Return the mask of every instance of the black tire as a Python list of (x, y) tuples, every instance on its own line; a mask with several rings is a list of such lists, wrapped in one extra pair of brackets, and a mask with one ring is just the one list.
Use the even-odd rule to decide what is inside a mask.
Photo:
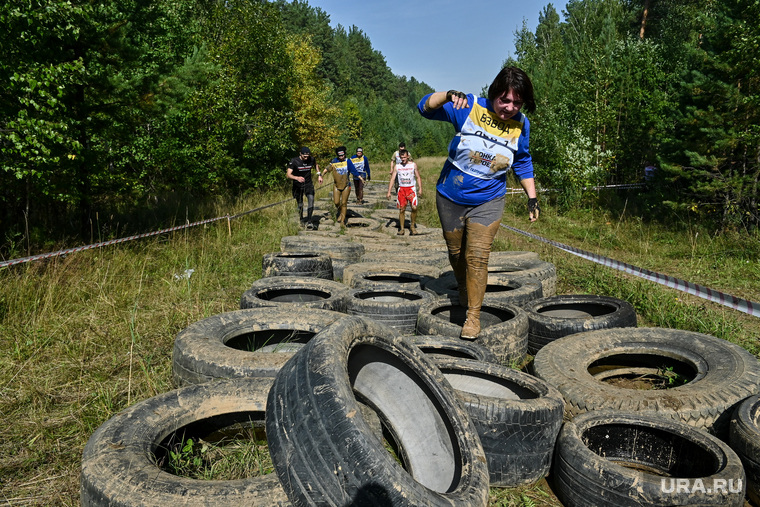
[[(724, 443), (714, 436), (681, 422), (657, 416), (613, 411), (596, 411), (584, 414), (564, 424), (558, 439), (553, 469), (554, 491), (565, 506), (654, 506), (697, 505), (744, 506), (744, 472), (738, 456)], [(716, 485), (723, 485), (723, 491), (718, 494)]]
[(437, 365), (456, 392), (466, 409), (477, 429), (487, 458), (491, 487), (512, 487), (537, 481), (549, 473), (555, 443), (563, 421), (564, 402), (560, 393), (547, 383), (528, 374), (501, 365), (464, 359), (445, 358), (436, 360)]
[[(587, 411), (607, 409), (637, 412), (655, 412), (707, 430), (722, 438), (728, 437), (728, 424), (734, 406), (749, 396), (760, 391), (760, 364), (756, 358), (739, 346), (705, 334), (674, 329), (654, 328), (614, 328), (570, 335), (548, 344), (537, 353), (533, 365), (536, 375), (558, 388), (565, 398), (568, 418)], [(640, 387), (661, 387), (657, 389), (640, 389)]]
[(542, 282), (542, 292), (544, 297), (552, 296), (556, 294), (556, 286), (557, 282), (556, 267), (551, 263), (537, 259), (525, 258), (520, 258), (513, 260), (496, 261), (492, 262), (489, 257), (488, 270), (490, 274), (504, 274), (518, 278), (534, 278)]
[(432, 252), (445, 253), (447, 265), (448, 263), (448, 257), (445, 244), (441, 238), (427, 236), (425, 237), (418, 237), (398, 236), (395, 231), (388, 234), (383, 233), (387, 238), (383, 240), (370, 240), (362, 241), (366, 251), (371, 253), (388, 252), (395, 255), (417, 255), (421, 253), (428, 253)]
[[(392, 222), (398, 225), (399, 210), (397, 209), (393, 210), (389, 209), (377, 209), (372, 212), (371, 217), (381, 222), (382, 227), (388, 227), (390, 224)], [(410, 210), (406, 210), (406, 218), (409, 219)]]
[(289, 360), (300, 347), (330, 324), (347, 316), (342, 313), (318, 309), (302, 308), (295, 312), (290, 308), (255, 308), (218, 314), (194, 323), (179, 332), (174, 342), (172, 366), (173, 380), (177, 386), (202, 383), (221, 378), (264, 377), (274, 377), (285, 362)]
[(355, 261), (359, 260), (364, 252), (364, 248), (361, 243), (349, 240), (346, 236), (341, 236), (334, 238), (329, 236), (307, 235), (298, 235), (296, 236), (287, 236), (282, 238), (280, 243), (282, 252), (312, 252), (327, 253), (333, 258)]
[[(440, 268), (405, 262), (361, 262), (345, 267), (343, 274), (343, 283), (354, 288), (364, 288), (387, 287), (410, 289), (421, 289), (422, 285), (440, 276)], [(404, 256), (399, 258), (405, 261)]]
[(90, 437), (83, 451), (80, 479), (80, 497), (82, 506), (166, 506), (194, 504), (227, 506), (248, 505), (290, 505), (286, 495), (274, 473), (240, 480), (199, 480), (178, 476), (166, 471), (157, 464), (167, 454), (166, 447), (172, 436), (210, 439), (208, 435), (222, 428), (251, 423), (255, 427), (263, 427), (267, 395), (273, 379), (240, 379), (189, 386), (162, 394), (138, 403), (117, 414), (100, 426)]
[(342, 281), (345, 268), (356, 263), (358, 261), (339, 259), (333, 259), (333, 263), (334, 279), (337, 281)]
[(345, 307), (347, 314), (370, 318), (379, 323), (393, 328), (402, 335), (411, 335), (415, 334), (419, 308), (434, 297), (431, 294), (420, 289), (386, 287), (362, 288), (350, 289), (346, 297)]
[(310, 308), (340, 311), (344, 311), (345, 297), (349, 289), (346, 285), (336, 281), (310, 277), (267, 277), (255, 281), (249, 289), (242, 294), (240, 304), (241, 309), (278, 306), (291, 309), (294, 313), (304, 308)]
[[(299, 505), (485, 506), (488, 499), (488, 473), (483, 452), (475, 429), (435, 364), (419, 350), (389, 329), (367, 319), (351, 317), (338, 321), (309, 342), (278, 374), (268, 399), (266, 427), (270, 453), (282, 485), (293, 503)], [(371, 406), (380, 417), (387, 432), (395, 443), (403, 466), (388, 452), (362, 416), (357, 398)]]
[(530, 251), (492, 251), (489, 256), (489, 266), (497, 266), (503, 263), (511, 264), (515, 262), (540, 260), (538, 253)]
[(361, 229), (356, 227), (354, 228), (348, 228), (345, 230), (345, 234), (354, 241), (357, 241), (363, 244), (367, 241), (387, 241), (388, 236), (385, 233), (377, 231), (370, 231)]
[(529, 353), (535, 355), (542, 347), (558, 338), (572, 334), (603, 329), (626, 327), (637, 327), (637, 318), (634, 307), (626, 301), (608, 296), (592, 295), (556, 295), (534, 300), (523, 306), (529, 321), (528, 348)]
[[(502, 364), (517, 362), (522, 362), (527, 353), (527, 344), (528, 322), (524, 311), (517, 306), (506, 303), (499, 303), (484, 302), (481, 311), (481, 330), (475, 342), (491, 350)], [(418, 317), (417, 330), (418, 334), (431, 334), (459, 338), (461, 334), (461, 328), (465, 321), (466, 311), (458, 302), (458, 298), (442, 297), (433, 300), (421, 306)]]
[[(431, 238), (437, 239), (442, 239), (442, 228), (429, 228), (418, 223), (416, 225), (417, 234), (413, 236), (410, 235), (411, 220), (410, 219), (410, 212), (407, 210), (405, 217), (404, 226), (405, 232), (404, 239), (410, 242), (414, 242), (418, 240), (426, 241)], [(390, 235), (394, 235), (397, 233), (399, 224), (398, 213), (397, 211), (394, 218), (389, 218), (381, 221), (381, 226), (380, 230)]]
[(362, 255), (361, 262), (385, 262), (393, 255), (399, 255), (407, 263), (421, 264), (442, 269), (449, 266), (448, 254), (444, 251), (431, 249), (407, 249), (399, 247), (397, 251), (392, 253), (375, 251), (371, 251)]
[(359, 241), (349, 241), (349, 237), (334, 238), (311, 235), (301, 235), (297, 236), (286, 236), (281, 239), (281, 251), (286, 252), (316, 252), (329, 254), (333, 262), (334, 279), (342, 279), (342, 270), (348, 265), (352, 263), (359, 262), (364, 252), (364, 247)]
[(381, 222), (372, 218), (368, 218), (361, 216), (351, 216), (347, 217), (346, 224), (346, 231), (377, 231), (381, 226)]
[(410, 236), (409, 240), (412, 244), (429, 242), (428, 241), (436, 243), (440, 242), (445, 245), (442, 229), (439, 227), (429, 227), (419, 224), (416, 225), (417, 232), (414, 236)]
[(279, 252), (266, 254), (262, 258), (262, 277), (281, 276), (303, 276), (333, 280), (333, 275), (332, 261), (330, 257), (327, 253), (307, 252)]
[[(542, 286), (539, 280), (528, 278), (520, 278), (499, 274), (488, 274), (484, 302), (504, 302), (522, 307), (528, 303), (542, 297)], [(458, 297), (458, 284), (452, 270), (447, 270), (437, 278), (424, 283), (424, 289), (441, 296)]]
[(736, 408), (730, 424), (729, 439), (729, 445), (739, 456), (743, 464), (747, 481), (747, 496), (756, 505), (760, 505), (760, 395), (755, 395), (746, 399)]
[(416, 346), (426, 354), (431, 355), (435, 361), (439, 358), (459, 358), (470, 359), (490, 363), (498, 363), (498, 359), (494, 353), (485, 347), (469, 340), (465, 340), (458, 338), (454, 338), (437, 335), (418, 335), (407, 337), (408, 341)]

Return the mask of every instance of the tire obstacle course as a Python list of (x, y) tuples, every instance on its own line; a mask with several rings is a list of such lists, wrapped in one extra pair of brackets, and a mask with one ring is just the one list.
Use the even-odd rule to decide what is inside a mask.
[[(176, 390), (139, 402), (105, 422), (93, 433), (82, 456), (81, 505), (162, 505), (172, 502), (194, 505), (487, 505), (490, 487), (515, 487), (545, 478), (563, 505), (744, 505), (745, 493), (757, 503), (760, 477), (760, 363), (744, 349), (710, 336), (672, 329), (637, 328), (635, 311), (627, 302), (600, 295), (556, 295), (557, 270), (531, 252), (493, 252), (481, 333), (475, 341), (459, 339), (464, 312), (457, 299), (457, 284), (440, 259), (445, 249), (438, 229), (414, 236), (396, 237), (392, 216), (368, 187), (364, 204), (348, 215), (357, 225), (337, 235), (330, 228), (329, 214), (316, 212), (317, 228), (281, 239), (281, 250), (261, 259), (265, 275), (241, 296), (241, 310), (213, 316), (188, 326), (176, 336), (172, 368)], [(241, 425), (265, 434), (274, 472), (236, 480), (200, 480), (173, 474), (165, 468), (171, 438), (205, 439)]]

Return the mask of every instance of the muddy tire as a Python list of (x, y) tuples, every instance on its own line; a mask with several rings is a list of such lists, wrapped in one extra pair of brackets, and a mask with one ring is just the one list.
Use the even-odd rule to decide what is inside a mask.
[[(362, 242), (365, 247), (365, 251), (370, 253), (389, 252), (393, 254), (409, 255), (413, 255), (419, 252), (427, 253), (432, 252), (444, 253), (446, 256), (446, 264), (448, 264), (448, 256), (444, 242), (436, 236), (434, 237), (427, 236), (423, 238), (416, 236), (412, 237), (404, 236), (399, 236), (394, 232), (385, 233), (386, 239), (381, 241), (379, 240), (368, 240)], [(386, 256), (385, 260), (389, 259)]]
[(431, 294), (420, 289), (386, 287), (362, 288), (352, 289), (346, 294), (345, 309), (347, 314), (369, 318), (383, 325), (394, 328), (397, 332), (403, 335), (411, 335), (415, 334), (419, 308), (433, 298)]
[(327, 253), (305, 252), (281, 252), (265, 254), (262, 259), (262, 277), (281, 276), (303, 276), (333, 280), (333, 275), (332, 261), (330, 257)]
[[(651, 415), (611, 411), (596, 411), (584, 414), (564, 424), (557, 442), (555, 462), (552, 471), (555, 492), (565, 506), (641, 506), (699, 505), (744, 506), (744, 472), (738, 456), (724, 443), (714, 436), (678, 421)], [(722, 491), (717, 493), (718, 485), (723, 485)]]
[(344, 301), (349, 288), (343, 284), (336, 281), (310, 277), (268, 277), (257, 280), (241, 297), (240, 305), (241, 309), (264, 307), (278, 307), (289, 308), (293, 312), (297, 312), (304, 308), (310, 308), (340, 311), (344, 311)]
[(422, 264), (428, 266), (444, 269), (449, 266), (448, 254), (444, 251), (429, 249), (419, 250), (421, 249), (411, 249), (399, 247), (397, 251), (391, 253), (387, 252), (369, 251), (362, 256), (361, 262), (386, 262), (392, 256), (399, 255), (407, 263)]
[[(498, 274), (488, 274), (484, 302), (504, 302), (522, 307), (530, 302), (542, 297), (542, 286), (539, 280), (528, 278), (517, 278), (510, 276)], [(435, 279), (431, 280), (424, 284), (424, 289), (441, 296), (458, 297), (458, 284), (452, 270), (448, 270)]]
[(117, 414), (103, 424), (92, 434), (83, 451), (80, 479), (80, 497), (82, 506), (207, 505), (231, 506), (244, 505), (291, 505), (275, 473), (239, 480), (197, 480), (172, 474), (158, 464), (166, 457), (168, 444), (173, 436), (210, 439), (210, 435), (223, 428), (246, 426), (263, 429), (267, 394), (274, 379), (240, 379), (190, 386), (168, 392), (140, 402)]
[[(482, 448), (474, 427), (438, 369), (428, 357), (391, 330), (367, 319), (349, 317), (334, 324), (310, 341), (278, 374), (268, 398), (266, 427), (270, 453), (283, 487), (295, 505), (485, 506), (488, 499), (488, 473)], [(396, 446), (401, 464), (383, 446), (362, 415), (357, 398), (372, 407), (382, 420), (385, 431)]]
[(287, 236), (282, 238), (280, 244), (282, 252), (314, 252), (329, 254), (333, 262), (334, 279), (342, 279), (342, 270), (348, 265), (360, 261), (361, 257), (364, 253), (364, 247), (360, 242), (354, 241), (348, 241), (345, 236), (338, 238), (325, 237), (312, 235)]
[(347, 260), (358, 261), (364, 252), (364, 249), (361, 243), (349, 240), (345, 235), (338, 235), (334, 237), (330, 235), (310, 235), (287, 236), (282, 238), (280, 244), (282, 252), (312, 252), (327, 253), (333, 258), (338, 258)]
[(540, 260), (539, 254), (531, 251), (492, 251), (489, 256), (489, 266), (497, 266), (503, 263), (510, 263), (525, 261), (533, 261)]
[(559, 338), (572, 334), (603, 329), (626, 327), (636, 327), (637, 319), (635, 311), (632, 305), (626, 301), (612, 297), (595, 295), (557, 295), (549, 297), (537, 299), (523, 305), (529, 320), (528, 351), (534, 355), (545, 345)]
[(563, 419), (564, 402), (560, 393), (547, 383), (528, 374), (504, 366), (463, 359), (436, 359), (436, 364), (449, 382), (464, 405), (477, 429), (487, 458), (491, 487), (512, 487), (537, 481), (549, 473), (555, 444)]
[(306, 343), (315, 335), (337, 320), (346, 317), (344, 313), (315, 309), (303, 308), (295, 312), (289, 308), (255, 308), (214, 315), (194, 323), (178, 333), (173, 348), (172, 372), (175, 385), (198, 384), (221, 378), (274, 377), (283, 365)]
[[(361, 288), (390, 287), (408, 289), (421, 289), (422, 285), (436, 278), (441, 274), (439, 268), (404, 262), (362, 262), (345, 267), (343, 274), (343, 283), (354, 288)], [(404, 257), (399, 258), (405, 261)]]
[(760, 505), (760, 395), (755, 395), (746, 399), (736, 408), (730, 424), (729, 439), (729, 445), (738, 455), (743, 463), (747, 481), (747, 496), (756, 505)]
[(489, 363), (498, 363), (498, 359), (494, 353), (485, 347), (471, 341), (437, 335), (418, 335), (407, 337), (408, 341), (416, 346), (426, 354), (430, 355), (436, 361), (441, 358), (458, 358), (469, 359)]
[[(385, 233), (377, 231), (366, 231), (362, 229), (354, 228), (346, 228), (345, 233), (348, 237), (354, 241), (359, 241), (363, 246), (365, 242), (376, 241), (382, 241), (387, 240), (388, 237)], [(344, 238), (347, 236), (343, 236)], [(366, 253), (366, 246), (365, 251)]]
[(683, 330), (658, 328), (614, 328), (570, 335), (548, 344), (537, 353), (533, 367), (537, 376), (558, 388), (566, 400), (566, 414), (569, 418), (587, 411), (607, 409), (637, 412), (654, 412), (709, 431), (721, 438), (728, 437), (728, 424), (733, 408), (745, 398), (760, 391), (760, 364), (756, 358), (739, 346), (712, 336)]
[(488, 268), (489, 274), (505, 274), (511, 277), (520, 278), (532, 278), (540, 281), (542, 285), (542, 292), (544, 297), (552, 296), (556, 294), (556, 286), (557, 282), (556, 267), (551, 263), (537, 259), (525, 258), (521, 258), (514, 260), (507, 260), (491, 262), (490, 257)]
[[(399, 209), (377, 209), (372, 212), (371, 217), (381, 222), (382, 227), (387, 227), (394, 223), (397, 227), (398, 223)], [(408, 209), (406, 212), (406, 218), (408, 221), (410, 213)], [(392, 201), (396, 201), (393, 198)]]
[(381, 222), (372, 218), (368, 218), (361, 216), (348, 216), (346, 222), (346, 228), (347, 232), (352, 231), (375, 231), (381, 228)]
[[(499, 303), (484, 302), (481, 311), (481, 331), (474, 342), (487, 348), (493, 352), (500, 363), (505, 364), (512, 362), (522, 362), (527, 353), (528, 320), (524, 311), (519, 307), (506, 303)], [(459, 338), (461, 334), (461, 329), (466, 317), (466, 311), (458, 302), (458, 298), (442, 297), (433, 300), (421, 306), (418, 317), (417, 330), (418, 334), (430, 334)]]

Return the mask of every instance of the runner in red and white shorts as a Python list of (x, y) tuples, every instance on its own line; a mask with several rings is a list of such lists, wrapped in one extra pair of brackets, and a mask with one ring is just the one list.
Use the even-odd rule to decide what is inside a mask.
[(399, 210), (399, 228), (398, 235), (403, 235), (405, 227), (405, 211), (407, 204), (411, 207), (410, 235), (416, 235), (416, 220), (418, 200), (417, 199), (418, 194), (415, 190), (415, 186), (419, 186), (419, 196), (422, 197), (422, 189), (421, 180), (416, 163), (409, 161), (409, 154), (407, 150), (403, 149), (398, 151), (401, 162), (396, 164), (391, 174), (388, 191), (386, 198), (389, 199), (395, 182), (397, 179), (399, 187), (397, 197), (397, 207)]

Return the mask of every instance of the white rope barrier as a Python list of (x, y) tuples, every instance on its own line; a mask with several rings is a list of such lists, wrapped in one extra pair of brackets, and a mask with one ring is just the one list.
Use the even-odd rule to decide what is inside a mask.
[(756, 317), (760, 317), (760, 304), (733, 296), (713, 289), (649, 270), (563, 244), (555, 241), (549, 240), (537, 235), (506, 225), (502, 223), (501, 227), (551, 245), (562, 250), (585, 259), (635, 276), (709, 300)]
[[(0, 261), (0, 269), (28, 262), (47, 259), (60, 256), (83, 251), (122, 243), (177, 231), (188, 228), (206, 224), (225, 219), (230, 220), (239, 218), (255, 212), (286, 203), (293, 199), (286, 199), (281, 201), (259, 207), (240, 213), (233, 215), (228, 215), (204, 220), (151, 232), (126, 237), (72, 248), (63, 250), (4, 261)], [(317, 191), (328, 185), (323, 185), (315, 189)]]

